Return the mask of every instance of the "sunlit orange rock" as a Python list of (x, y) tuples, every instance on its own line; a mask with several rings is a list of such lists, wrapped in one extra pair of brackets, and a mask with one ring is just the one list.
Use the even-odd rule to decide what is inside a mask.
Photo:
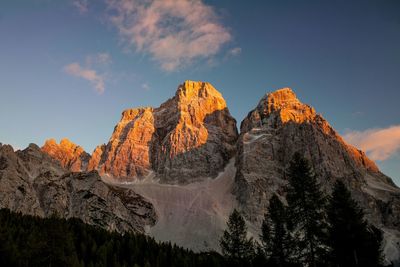
[[(255, 128), (262, 128), (279, 129), (290, 123), (300, 124), (313, 126), (317, 130), (321, 132), (324, 136), (333, 138), (334, 141), (340, 143), (340, 147), (346, 150), (346, 153), (354, 160), (356, 164), (375, 172), (379, 171), (375, 163), (366, 157), (365, 153), (344, 142), (342, 138), (329, 124), (320, 114), (317, 114), (314, 108), (306, 104), (300, 102), (293, 91), (289, 88), (284, 88), (265, 95), (260, 101), (258, 105), (243, 121), (241, 125), (241, 132), (245, 132), (250, 131)], [(309, 138), (314, 138), (315, 134), (313, 136), (309, 136)]]
[(86, 170), (88, 162), (90, 158), (89, 154), (85, 152), (83, 148), (75, 144), (67, 139), (62, 139), (59, 144), (54, 139), (50, 139), (45, 142), (41, 150), (51, 156), (54, 159), (60, 162), (61, 166), (70, 171), (77, 172)]
[(145, 177), (150, 171), (151, 166), (150, 159), (150, 145), (153, 137), (154, 129), (153, 108), (138, 108), (123, 111), (120, 122), (115, 126), (114, 131), (107, 145), (98, 146), (95, 151), (89, 164), (89, 169), (96, 169), (103, 175), (107, 174), (113, 177), (119, 177), (123, 178), (134, 177)]
[(164, 182), (178, 182), (185, 183), (209, 177), (215, 177), (223, 168), (235, 152), (235, 144), (237, 137), (236, 121), (232, 117), (227, 109), (225, 101), (220, 93), (209, 83), (201, 82), (186, 81), (178, 87), (175, 96), (156, 108), (149, 107), (125, 110), (110, 139), (106, 145), (97, 147), (88, 166), (92, 169), (98, 170), (102, 175), (107, 175), (119, 180), (129, 180), (142, 179), (147, 176), (153, 174)]

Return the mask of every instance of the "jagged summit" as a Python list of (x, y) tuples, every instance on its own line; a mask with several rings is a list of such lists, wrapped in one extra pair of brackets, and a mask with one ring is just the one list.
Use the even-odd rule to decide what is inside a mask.
[(214, 88), (211, 84), (207, 82), (197, 81), (192, 81), (188, 80), (178, 86), (175, 96), (179, 102), (185, 103), (200, 99), (213, 99), (212, 103), (215, 109), (220, 110), (226, 108), (226, 103), (220, 92)]
[[(203, 120), (206, 115), (219, 110), (223, 110), (228, 107), (221, 93), (217, 90), (208, 82), (186, 80), (185, 82), (179, 85), (174, 96), (163, 103), (158, 108), (150, 107), (144, 107), (130, 108), (123, 111), (122, 114), (121, 121), (126, 121), (133, 120), (145, 113), (155, 113), (156, 117), (160, 113), (164, 112), (168, 109), (177, 109), (180, 115), (183, 112), (196, 113), (201, 117), (200, 120)], [(173, 116), (173, 118), (180, 119), (176, 116)]]
[(282, 88), (270, 93), (268, 93), (263, 97), (259, 103), (259, 105), (266, 105), (268, 109), (269, 113), (286, 107), (291, 106), (294, 104), (299, 104), (300, 102), (298, 99), (296, 95), (291, 88)]
[(61, 166), (68, 170), (76, 172), (82, 171), (86, 170), (86, 168), (90, 158), (90, 155), (81, 147), (72, 142), (66, 138), (62, 138), (59, 145), (55, 139), (50, 139), (46, 140), (44, 145), (42, 146), (41, 150), (60, 162)]
[(235, 143), (237, 138), (236, 121), (232, 117), (221, 94), (210, 83), (202, 82), (186, 81), (178, 86), (175, 96), (166, 101), (157, 108), (148, 107), (125, 110), (110, 139), (108, 144), (97, 147), (88, 166), (89, 170), (97, 170), (103, 175), (107, 175), (120, 180), (132, 180), (144, 178), (152, 173), (164, 181), (173, 182), (187, 182), (208, 177), (215, 177), (224, 167), (235, 152)]
[(151, 106), (143, 107), (130, 108), (123, 111), (121, 120), (131, 120), (140, 114), (147, 112), (158, 112), (163, 111), (160, 109), (173, 105), (179, 105), (182, 107), (193, 104), (200, 101), (209, 101), (209, 109), (214, 111), (217, 110), (222, 110), (226, 108), (226, 103), (221, 93), (217, 90), (208, 82), (186, 80), (186, 81), (179, 85), (175, 93), (174, 97), (170, 98), (165, 102), (161, 104), (159, 108), (149, 107)]
[[(270, 93), (267, 93), (259, 102), (256, 108), (252, 111), (248, 115), (241, 125), (241, 131), (247, 131), (255, 127), (259, 127), (267, 125), (270, 127), (274, 127), (289, 122), (301, 123), (315, 121), (323, 117), (316, 113), (314, 108), (306, 104), (304, 104), (299, 100), (294, 92), (291, 88), (282, 88)], [(330, 130), (329, 127), (325, 130)]]

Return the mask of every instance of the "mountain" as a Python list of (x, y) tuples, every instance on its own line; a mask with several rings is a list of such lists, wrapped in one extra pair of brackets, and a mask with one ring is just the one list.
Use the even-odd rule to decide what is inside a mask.
[[(64, 217), (76, 216), (109, 229), (144, 231), (158, 240), (170, 241), (197, 251), (214, 249), (218, 250), (218, 240), (224, 230), (229, 213), (236, 207), (244, 214), (249, 226), (250, 233), (257, 239), (262, 218), (267, 210), (269, 198), (276, 193), (284, 200), (287, 181), (285, 173), (294, 153), (299, 152), (309, 160), (324, 191), (329, 194), (336, 179), (343, 181), (366, 212), (368, 220), (384, 232), (386, 258), (390, 260), (400, 260), (400, 189), (361, 151), (345, 142), (323, 117), (310, 106), (302, 103), (291, 89), (284, 88), (265, 95), (242, 122), (238, 134), (235, 120), (230, 114), (223, 96), (210, 83), (187, 81), (179, 86), (174, 96), (156, 108), (146, 107), (125, 110), (108, 143), (98, 146), (90, 157), (83, 149), (65, 139), (58, 144), (53, 140), (47, 141), (41, 150), (32, 144), (28, 150), (13, 152), (11, 148), (3, 145), (0, 161), (0, 178), (8, 195), (1, 199), (1, 205), (25, 213), (47, 216), (55, 211), (62, 213)], [(19, 193), (12, 195), (22, 184), (25, 195)]]
[(71, 171), (76, 172), (87, 170), (87, 165), (91, 157), (87, 152), (85, 152), (83, 148), (75, 144), (68, 140), (69, 139), (63, 138), (58, 145), (54, 139), (47, 140), (41, 149), (53, 158), (60, 162), (62, 167)]
[(125, 110), (119, 123), (115, 126), (114, 131), (108, 143), (97, 147), (94, 152), (88, 166), (88, 170), (98, 170), (100, 174), (109, 176), (120, 181), (132, 181), (152, 175), (166, 183), (188, 183), (201, 180), (207, 177), (215, 177), (235, 154), (235, 146), (238, 135), (235, 121), (230, 114), (222, 95), (209, 83), (201, 82), (186, 81), (178, 87), (175, 96), (162, 104), (157, 108), (148, 107)]
[(141, 197), (132, 190), (108, 185), (103, 182), (97, 172), (79, 172), (73, 173), (66, 170), (55, 160), (45, 153), (36, 144), (30, 144), (28, 148), (15, 152), (11, 146), (0, 144), (0, 208), (5, 208), (25, 214), (47, 217), (54, 215), (64, 218), (79, 218), (86, 223), (99, 226), (109, 230), (115, 230), (121, 232), (131, 231), (138, 232), (145, 232), (146, 226), (153, 226), (156, 220), (156, 215), (152, 204)]
[(368, 220), (379, 228), (383, 229), (386, 242), (386, 254), (394, 253), (391, 257), (399, 259), (400, 219), (400, 190), (389, 177), (381, 173), (375, 163), (368, 158), (365, 153), (346, 143), (321, 115), (317, 113), (311, 106), (301, 103), (291, 89), (285, 88), (268, 94), (263, 97), (254, 110), (250, 111), (241, 124), (240, 135), (237, 143), (236, 172), (234, 193), (237, 198), (240, 209), (245, 215), (248, 220), (256, 225), (260, 225), (264, 214), (268, 206), (268, 201), (273, 194), (277, 193), (284, 198), (285, 194), (285, 186), (287, 182), (285, 172), (294, 153), (299, 152), (309, 160), (320, 183), (327, 193), (331, 191), (333, 183), (337, 180), (343, 181), (351, 191), (353, 196), (366, 211)]

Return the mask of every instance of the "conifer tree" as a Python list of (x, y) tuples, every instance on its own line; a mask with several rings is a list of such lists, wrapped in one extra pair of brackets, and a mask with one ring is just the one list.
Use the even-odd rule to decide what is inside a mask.
[(292, 242), (288, 228), (288, 216), (286, 208), (277, 196), (273, 195), (270, 200), (269, 203), (268, 211), (265, 215), (262, 225), (262, 233), (260, 237), (266, 258), (270, 266), (276, 266), (280, 267), (289, 266), (290, 262), (291, 254), (291, 242)]
[(328, 216), (329, 228), (328, 236), (332, 250), (330, 254), (332, 262), (336, 266), (379, 266), (382, 258), (381, 246), (382, 236), (379, 230), (369, 225), (364, 218), (364, 213), (355, 200), (352, 199), (351, 194), (342, 181), (336, 181), (332, 195), (330, 199), (327, 211)]
[(223, 255), (228, 259), (236, 263), (245, 261), (249, 260), (253, 257), (254, 253), (254, 247), (252, 238), (247, 238), (247, 227), (243, 218), (239, 212), (235, 208), (230, 216), (227, 224), (227, 228), (224, 232), (222, 237), (220, 241), (220, 245), (222, 250)]
[(309, 266), (314, 267), (322, 265), (327, 251), (326, 238), (326, 234), (327, 228), (325, 215), (326, 199), (320, 188), (320, 187), (307, 159), (303, 158), (299, 153), (295, 153), (288, 169), (287, 176), (289, 182), (287, 192), (288, 209), (290, 220), (290, 228), (295, 238), (294, 244), (296, 248), (296, 253), (297, 261), (304, 266)]

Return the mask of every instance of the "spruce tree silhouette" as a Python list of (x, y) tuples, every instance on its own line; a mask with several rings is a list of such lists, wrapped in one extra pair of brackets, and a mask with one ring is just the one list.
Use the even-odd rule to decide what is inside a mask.
[(328, 248), (326, 244), (326, 231), (327, 227), (325, 215), (326, 198), (321, 190), (316, 178), (307, 159), (303, 158), (299, 153), (295, 153), (288, 169), (287, 175), (289, 183), (287, 189), (287, 198), (290, 224), (290, 228), (294, 235), (296, 253), (297, 261), (304, 266), (309, 266), (314, 267), (323, 265)]
[(329, 242), (332, 249), (330, 254), (331, 259), (335, 266), (369, 266), (373, 267), (380, 266), (382, 258), (381, 244), (382, 236), (379, 230), (368, 224), (364, 217), (364, 213), (355, 200), (352, 199), (351, 194), (342, 181), (337, 181), (334, 186), (327, 210), (329, 226), (328, 237)]
[(250, 261), (254, 254), (254, 246), (252, 238), (247, 238), (247, 229), (245, 221), (239, 212), (235, 208), (230, 216), (227, 224), (227, 228), (224, 232), (221, 238), (220, 243), (223, 255), (230, 261), (234, 264), (240, 264), (247, 261)]
[(270, 200), (268, 210), (264, 217), (262, 225), (260, 238), (262, 243), (262, 247), (268, 263), (271, 266), (284, 267), (291, 266), (292, 250), (292, 239), (288, 229), (288, 215), (287, 210), (283, 203), (280, 200), (277, 195), (273, 195)]

